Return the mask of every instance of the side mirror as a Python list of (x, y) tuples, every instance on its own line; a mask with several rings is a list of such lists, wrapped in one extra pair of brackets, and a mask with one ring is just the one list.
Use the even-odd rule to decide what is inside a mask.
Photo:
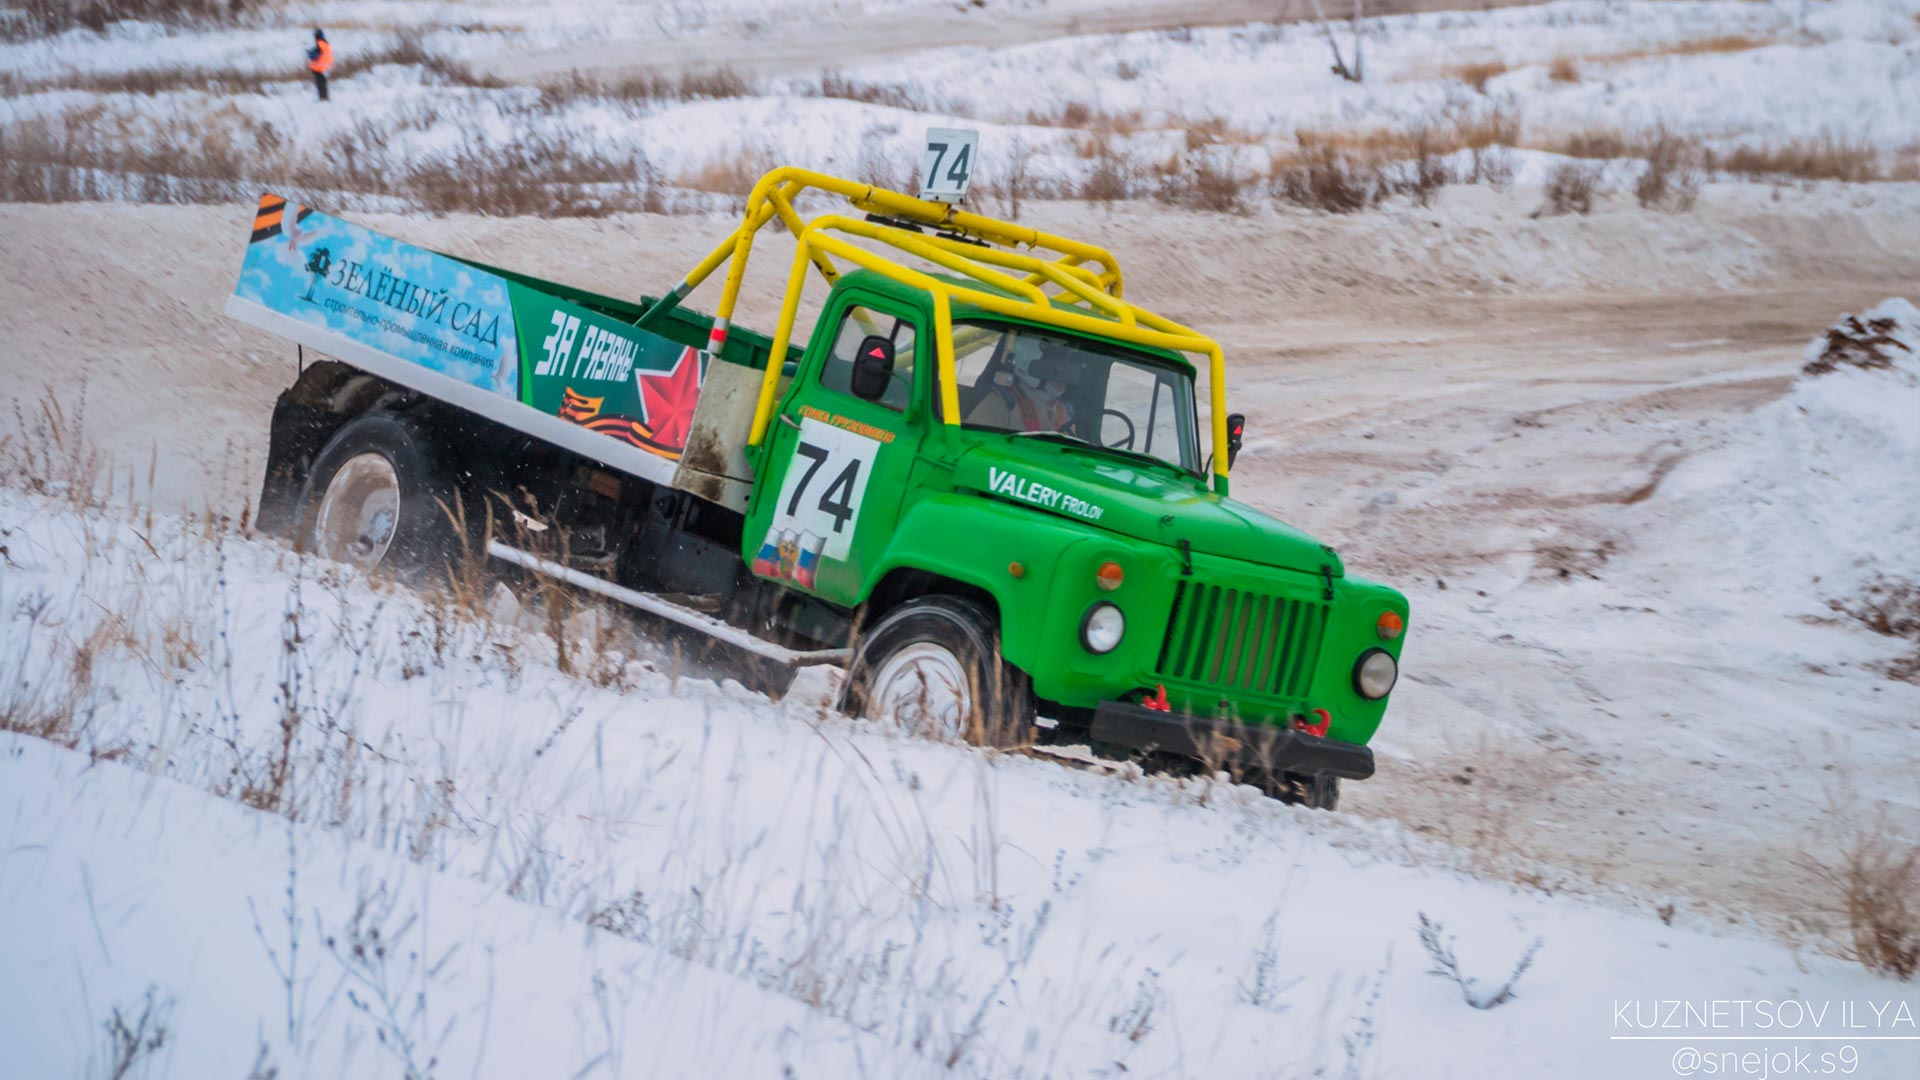
[(849, 386), (852, 393), (863, 400), (872, 401), (880, 399), (889, 387), (895, 364), (895, 346), (890, 338), (870, 334), (863, 339), (855, 352)]
[(1242, 446), (1245, 423), (1245, 414), (1231, 413), (1226, 417), (1227, 435), (1227, 444), (1226, 451), (1230, 471)]

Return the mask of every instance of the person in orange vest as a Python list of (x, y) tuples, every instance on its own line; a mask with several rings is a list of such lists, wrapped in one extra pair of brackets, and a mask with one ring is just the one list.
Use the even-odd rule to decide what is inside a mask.
[(328, 75), (333, 64), (333, 51), (323, 30), (317, 27), (314, 31), (314, 46), (307, 51), (308, 66), (313, 75), (319, 101), (329, 101), (328, 88)]

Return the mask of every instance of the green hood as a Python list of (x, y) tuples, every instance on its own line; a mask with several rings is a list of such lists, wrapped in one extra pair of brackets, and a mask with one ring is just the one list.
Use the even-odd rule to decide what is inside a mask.
[(1306, 534), (1245, 505), (1203, 489), (1199, 480), (1168, 470), (1130, 462), (1092, 448), (1018, 437), (973, 447), (962, 454), (956, 464), (955, 485), (1127, 536), (1176, 548), (1185, 539), (1195, 552), (1316, 574), (1327, 566), (1335, 576), (1344, 576), (1339, 556)]

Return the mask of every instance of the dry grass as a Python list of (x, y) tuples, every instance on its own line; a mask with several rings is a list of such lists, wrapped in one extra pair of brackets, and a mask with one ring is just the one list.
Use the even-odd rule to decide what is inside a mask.
[(269, 188), (293, 195), (340, 192), (395, 197), (436, 212), (467, 211), (493, 215), (597, 216), (620, 211), (658, 211), (664, 208), (660, 186), (643, 154), (621, 157), (599, 152), (592, 142), (545, 129), (547, 106), (537, 103), (508, 111), (511, 128), (526, 133), (500, 144), (469, 137), (447, 154), (398, 168), (390, 163), (384, 148), (397, 131), (434, 128), (442, 117), (428, 105), (379, 126), (366, 122), (333, 134), (317, 146), (294, 148), (269, 124), (238, 115), (218, 132), (167, 131), (141, 148), (127, 147), (115, 119), (94, 110), (0, 126), (0, 201), (23, 202), (128, 201), (155, 203), (223, 203), (250, 198)]
[[(129, 94), (147, 96), (183, 91), (203, 91), (221, 94), (255, 93), (270, 85), (307, 82), (310, 77), (303, 65), (291, 61), (283, 67), (269, 70), (184, 64), (105, 72), (72, 72), (31, 80), (0, 72), (0, 90), (9, 93), (48, 90), (74, 90), (100, 94)], [(500, 89), (507, 85), (502, 79), (476, 71), (470, 64), (435, 53), (426, 46), (425, 29), (404, 32), (382, 45), (342, 52), (330, 77), (333, 82), (347, 81), (378, 67), (392, 65), (423, 68), (429, 82), (482, 89)]]
[[(1271, 152), (1266, 182), (1273, 197), (1296, 205), (1339, 213), (1358, 212), (1395, 195), (1408, 195), (1419, 205), (1428, 205), (1443, 187), (1456, 183), (1506, 184), (1513, 172), (1508, 148), (1520, 139), (1521, 122), (1517, 113), (1503, 107), (1481, 112), (1450, 111), (1413, 127), (1346, 130), (1297, 130), (1298, 149)], [(1464, 151), (1470, 160), (1465, 170), (1453, 168), (1445, 159)]]
[(1699, 166), (1702, 156), (1698, 146), (1662, 127), (1656, 131), (1645, 147), (1646, 164), (1634, 187), (1635, 198), (1643, 208), (1683, 213), (1692, 209), (1697, 199), (1702, 179)]
[(1804, 862), (1816, 882), (1825, 888), (1830, 899), (1827, 914), (1838, 917), (1842, 939), (1836, 951), (1871, 971), (1907, 981), (1920, 974), (1920, 844), (1893, 835), (1890, 825), (1883, 818), (1870, 828), (1862, 829), (1824, 857), (1807, 857)]
[(1500, 60), (1486, 60), (1455, 66), (1447, 71), (1447, 76), (1460, 80), (1482, 94), (1486, 92), (1488, 81), (1510, 70), (1508, 65)]
[(1591, 213), (1595, 199), (1603, 192), (1601, 167), (1595, 165), (1577, 162), (1568, 162), (1556, 167), (1543, 189), (1544, 204), (1533, 213), (1533, 217), (1556, 216), (1572, 213), (1584, 215)]
[(1145, 129), (1144, 116), (1137, 110), (1115, 113), (1100, 110), (1085, 102), (1076, 100), (1063, 103), (1055, 112), (1029, 111), (1020, 121), (1030, 125), (1062, 128), (1084, 131), (1099, 135), (1127, 137)]
[(233, 24), (262, 5), (258, 0), (27, 0), (19, 5), (19, 18), (0, 21), (13, 39), (28, 39), (56, 34), (79, 27), (101, 33), (111, 22), (130, 20), (206, 27)]
[(1586, 57), (1589, 63), (1615, 63), (1671, 56), (1694, 56), (1748, 51), (1775, 44), (1772, 39), (1758, 38), (1747, 35), (1734, 34), (1665, 44)]
[(757, 181), (777, 164), (766, 149), (740, 149), (730, 156), (710, 159), (692, 172), (677, 174), (672, 181), (674, 185), (692, 190), (724, 195), (743, 200)]
[[(1724, 35), (1715, 37), (1612, 52), (1558, 56), (1548, 64), (1548, 77), (1554, 82), (1569, 84), (1581, 82), (1581, 66), (1600, 66), (1673, 56), (1693, 56), (1748, 51), (1776, 44), (1775, 40), (1742, 35)], [(1462, 72), (1467, 68), (1455, 68), (1448, 72), (1471, 82)]]
[(818, 85), (806, 89), (809, 96), (844, 100), (923, 113), (938, 113), (957, 116), (964, 114), (955, 101), (933, 98), (922, 90), (900, 84), (859, 82), (831, 69), (821, 75)]
[(1584, 159), (1608, 160), (1636, 158), (1662, 162), (1670, 169), (1682, 163), (1705, 174), (1723, 174), (1756, 179), (1788, 178), (1853, 182), (1873, 182), (1892, 178), (1882, 165), (1880, 153), (1865, 139), (1836, 133), (1775, 143), (1747, 145), (1719, 153), (1706, 148), (1696, 137), (1680, 134), (1660, 126), (1649, 130), (1591, 129), (1528, 144), (1536, 148)]
[(597, 217), (624, 210), (660, 211), (663, 205), (650, 163), (636, 151), (631, 157), (604, 156), (565, 137), (525, 133), (501, 147), (468, 140), (452, 157), (417, 167), (406, 174), (405, 187), (414, 202), (435, 213), (469, 210), (496, 216)]
[(1712, 165), (1722, 171), (1755, 179), (1782, 176), (1813, 180), (1830, 180), (1848, 182), (1871, 182), (1889, 178), (1880, 163), (1880, 154), (1863, 138), (1834, 134), (1811, 138), (1739, 148), (1715, 159)]
[(1160, 175), (1154, 197), (1163, 203), (1216, 213), (1240, 213), (1246, 210), (1245, 199), (1259, 178), (1245, 175), (1236, 169), (1230, 159), (1195, 149), (1165, 162), (1156, 170)]

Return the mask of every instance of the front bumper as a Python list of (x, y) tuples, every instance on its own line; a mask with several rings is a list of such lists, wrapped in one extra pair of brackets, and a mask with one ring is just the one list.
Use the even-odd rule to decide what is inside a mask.
[(1096, 706), (1090, 738), (1134, 750), (1166, 752), (1224, 766), (1262, 770), (1268, 773), (1327, 774), (1347, 779), (1366, 779), (1375, 773), (1371, 748), (1276, 725), (1249, 725), (1158, 711), (1129, 703), (1109, 701)]

